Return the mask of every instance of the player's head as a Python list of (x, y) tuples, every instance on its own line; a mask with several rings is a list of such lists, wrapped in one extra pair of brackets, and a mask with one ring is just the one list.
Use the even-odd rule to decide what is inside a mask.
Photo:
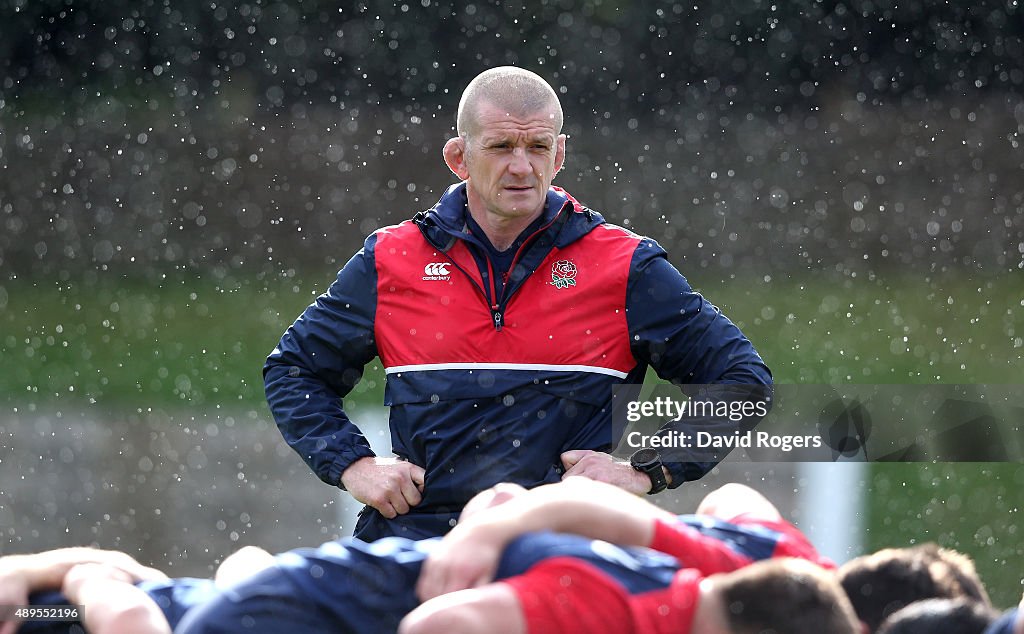
[(945, 634), (983, 634), (984, 630), (1000, 615), (993, 608), (977, 601), (965, 598), (958, 599), (930, 599), (913, 603), (890, 615), (879, 627), (878, 634), (932, 634), (938, 632)]
[(518, 67), (504, 66), (486, 70), (475, 77), (464, 91), (459, 104), (457, 119), (457, 131), (460, 136), (467, 137), (476, 132), (477, 116), (482, 102), (496, 106), (513, 115), (522, 117), (540, 113), (550, 121), (556, 135), (562, 130), (563, 114), (557, 94), (545, 80), (535, 73)]
[(963, 597), (990, 606), (989, 598), (970, 558), (960, 553), (930, 543), (914, 547), (884, 549), (872, 554), (856, 558), (840, 567), (839, 578), (859, 618), (874, 632), (886, 617), (912, 602), (934, 598), (954, 599)]
[(731, 573), (714, 575), (702, 582), (699, 607), (690, 630), (691, 634), (758, 634), (764, 632), (784, 632), (788, 634), (856, 634), (860, 632), (860, 625), (846, 597), (833, 574), (805, 560), (793, 559), (774, 559), (759, 562)]
[(738, 483), (728, 483), (706, 494), (695, 511), (699, 515), (709, 515), (726, 521), (730, 521), (742, 515), (768, 521), (778, 521), (782, 519), (781, 513), (765, 496), (748, 486)]
[(480, 511), (500, 505), (526, 492), (526, 489), (520, 485), (513, 483), (499, 483), (479, 493), (469, 500), (463, 509), (460, 518), (464, 520)]

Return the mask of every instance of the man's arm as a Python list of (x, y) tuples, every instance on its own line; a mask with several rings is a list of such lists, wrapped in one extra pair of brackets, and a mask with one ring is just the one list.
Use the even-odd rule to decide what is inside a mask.
[[(669, 262), (663, 249), (653, 240), (643, 239), (634, 253), (627, 293), (627, 320), (633, 353), (638, 360), (651, 366), (661, 378), (677, 385), (716, 386), (708, 397), (716, 401), (739, 400), (762, 400), (770, 398), (772, 381), (771, 372), (746, 336), (721, 311), (692, 289), (681, 273)], [(707, 455), (672, 460), (670, 455), (665, 455), (665, 464), (672, 477), (671, 487), (676, 487), (689, 480), (699, 479), (725, 456)], [(687, 424), (698, 425), (701, 430), (724, 435), (742, 427), (752, 427), (760, 418), (746, 417), (740, 421), (707, 417), (703, 420), (690, 419)], [(670, 422), (663, 429), (671, 432), (675, 427)]]
[(377, 458), (363, 434), (344, 412), (342, 400), (360, 380), (364, 368), (377, 354), (374, 327), (376, 304), (375, 236), (369, 236), (363, 249), (352, 258), (339, 273), (336, 281), (290, 326), (264, 366), (265, 389), (269, 406), (286, 441), (324, 482), (346, 489), (354, 498), (378, 509), (386, 518), (405, 513), (419, 501), (424, 472), (419, 466), (388, 458)]
[[(653, 488), (650, 476), (634, 469), (628, 462), (619, 460), (610, 454), (589, 450), (571, 450), (561, 454), (560, 459), (565, 469), (563, 479), (579, 476), (613, 485), (631, 493), (641, 495), (649, 492)], [(662, 467), (668, 486), (672, 484), (672, 474), (667, 468)]]
[(547, 530), (575, 534), (628, 546), (648, 546), (653, 538), (657, 520), (672, 521), (673, 515), (618, 487), (584, 478), (571, 478), (560, 483), (542, 486), (526, 492), (498, 506), (479, 513), (458, 524), (432, 553), (425, 564), (417, 586), (418, 595), (425, 600), (447, 592), (479, 586), (492, 580), (502, 550), (514, 538), (525, 533)]
[(171, 629), (163, 613), (154, 601), (143, 591), (133, 585), (133, 577), (119, 568), (99, 563), (77, 564), (65, 575), (62, 586), (62, 593), (71, 603), (83, 606), (83, 623), (90, 634), (171, 634)]
[(661, 378), (677, 384), (712, 384), (725, 383), (759, 385), (770, 385), (772, 381), (770, 371), (745, 335), (716, 307), (692, 289), (685, 277), (668, 261), (665, 251), (654, 240), (644, 239), (638, 245), (632, 261), (627, 292), (627, 317), (634, 355), (652, 366)]
[(267, 360), (263, 370), (267, 400), (279, 428), (286, 441), (324, 482), (335, 486), (339, 484), (343, 471), (355, 461), (374, 454), (362, 432), (350, 421), (343, 408), (342, 400), (361, 378), (364, 366), (376, 356), (373, 319), (376, 302), (376, 280), (372, 252), (365, 249), (354, 256), (339, 273), (336, 280), (287, 330)]
[[(77, 566), (87, 564), (100, 564), (120, 571), (134, 581), (167, 579), (165, 575), (158, 570), (144, 566), (127, 554), (122, 552), (77, 547), (53, 550), (35, 554), (13, 555), (0, 558), (0, 605), (26, 605), (32, 592), (60, 589), (70, 571)], [(16, 630), (17, 622), (0, 623), (0, 634), (11, 634)]]
[[(645, 366), (650, 364), (660, 377), (675, 384), (718, 385), (703, 397), (718, 401), (761, 401), (770, 397), (771, 373), (750, 342), (737, 327), (716, 308), (691, 288), (685, 278), (668, 261), (664, 250), (652, 240), (644, 239), (638, 245), (632, 259), (627, 293), (626, 314), (633, 355)], [(652, 485), (649, 477), (632, 469), (629, 463), (600, 452), (588, 451), (571, 451), (561, 455), (566, 477), (581, 476), (612, 484), (638, 494), (649, 492)], [(663, 453), (664, 471), (669, 488), (676, 488), (686, 481), (699, 479), (724, 457), (724, 452), (702, 451), (696, 454), (677, 450)], [(690, 418), (686, 424), (717, 435), (729, 435), (732, 431), (755, 424), (759, 419), (746, 417), (741, 421), (705, 417), (699, 420)], [(668, 423), (662, 431), (672, 431), (682, 423)], [(681, 430), (693, 434), (689, 427)]]
[(12, 583), (25, 588), (28, 593), (44, 590), (54, 590), (59, 588), (69, 570), (79, 564), (93, 563), (104, 564), (123, 570), (137, 580), (156, 580), (167, 579), (166, 575), (158, 570), (143, 565), (126, 553), (85, 547), (71, 547), (31, 554), (11, 555), (0, 558), (0, 579), (4, 580), (3, 586)]
[(494, 583), (482, 587), (463, 590), (437, 597), (420, 605), (403, 619), (398, 630), (398, 634), (523, 634), (527, 631), (523, 612), (512, 588), (506, 584)]

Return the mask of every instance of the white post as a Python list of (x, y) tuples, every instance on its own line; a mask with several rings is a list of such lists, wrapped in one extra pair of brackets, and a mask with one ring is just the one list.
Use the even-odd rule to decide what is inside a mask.
[(864, 545), (865, 506), (864, 502), (868, 473), (867, 462), (807, 462), (798, 464), (798, 475), (799, 491), (797, 504), (801, 511), (800, 528), (823, 555), (840, 564), (863, 553)]
[[(357, 409), (352, 407), (352, 416), (367, 439), (376, 455), (385, 457), (392, 456), (390, 431), (389, 426), (389, 410), (385, 407), (361, 407)], [(338, 507), (337, 517), (342, 537), (351, 536), (355, 527), (358, 514), (364, 505), (353, 498), (349, 493), (339, 490)]]

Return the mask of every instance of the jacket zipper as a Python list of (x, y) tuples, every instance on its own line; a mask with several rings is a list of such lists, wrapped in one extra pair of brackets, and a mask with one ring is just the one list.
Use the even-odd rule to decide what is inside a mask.
[[(496, 297), (497, 292), (495, 287), (493, 266), (488, 256), (483, 256), (487, 263), (490, 289), (490, 294), (462, 267), (452, 258), (447, 251), (442, 251), (445, 258), (457, 269), (470, 280), (488, 305), (492, 316), (492, 320), (496, 331), (500, 332), (504, 324), (504, 312), (509, 301), (525, 280), (522, 280), (512, 293), (508, 294), (507, 273), (503, 278), (504, 283), (501, 299)], [(509, 269), (509, 273), (514, 270), (524, 249), (539, 235), (555, 223), (570, 203), (566, 202), (552, 220), (539, 228), (524, 241), (515, 254)]]
[(490, 291), (491, 309), (492, 317), (496, 331), (500, 332), (503, 324), (503, 314), (496, 297), (497, 293), (495, 281), (495, 274), (491, 260), (485, 253), (484, 258), (486, 260), (488, 272), (488, 277), (490, 284)]
[(501, 331), (503, 324), (503, 310), (497, 302), (492, 302), (490, 298), (494, 297), (496, 293), (494, 282), (492, 266), (488, 258), (488, 273), (490, 277), (490, 296), (480, 284), (446, 252), (442, 252), (447, 260), (458, 270), (465, 275), (485, 300), (490, 309), (494, 326), (497, 331)]
[[(510, 294), (507, 282), (509, 276), (516, 266), (522, 254), (535, 238), (552, 226), (558, 219), (570, 203), (566, 202), (550, 221), (538, 229), (524, 240), (514, 256), (507, 273), (503, 277), (503, 287), (501, 299), (491, 307), (495, 327), (497, 331), (501, 330), (504, 320), (504, 312), (508, 303), (525, 281), (523, 278)], [(488, 268), (493, 280), (493, 270), (492, 272), (490, 258), (486, 258), (488, 263)]]

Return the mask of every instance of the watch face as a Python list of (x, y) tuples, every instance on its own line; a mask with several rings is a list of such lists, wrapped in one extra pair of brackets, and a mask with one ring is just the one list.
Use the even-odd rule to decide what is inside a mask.
[(631, 458), (632, 464), (639, 467), (642, 467), (654, 462), (659, 459), (659, 454), (657, 450), (652, 448), (643, 448), (634, 453)]

